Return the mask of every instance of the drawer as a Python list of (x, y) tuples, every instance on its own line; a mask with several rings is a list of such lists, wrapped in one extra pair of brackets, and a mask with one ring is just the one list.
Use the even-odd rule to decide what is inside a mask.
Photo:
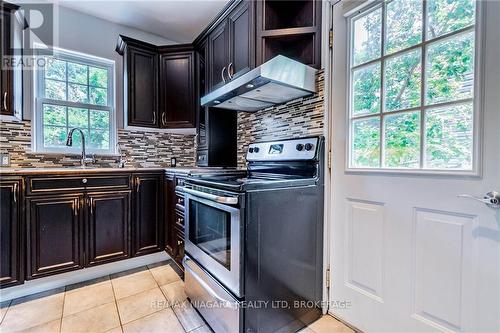
[(27, 177), (27, 191), (28, 195), (33, 194), (41, 194), (53, 192), (65, 192), (91, 190), (129, 190), (131, 185), (131, 179), (130, 175), (126, 174), (125, 175), (115, 176), (86, 176), (84, 175), (74, 176), (34, 177)]

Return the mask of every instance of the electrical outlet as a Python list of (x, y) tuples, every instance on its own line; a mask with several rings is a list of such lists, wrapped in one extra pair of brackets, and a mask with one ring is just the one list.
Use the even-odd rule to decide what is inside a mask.
[(0, 153), (0, 166), (6, 167), (10, 166), (10, 157), (8, 153)]

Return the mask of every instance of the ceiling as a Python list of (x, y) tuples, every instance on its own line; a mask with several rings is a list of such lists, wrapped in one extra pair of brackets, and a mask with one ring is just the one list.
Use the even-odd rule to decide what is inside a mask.
[(103, 1), (91, 0), (60, 0), (56, 2), (62, 6), (69, 8), (116, 23), (132, 27), (147, 32), (155, 34), (175, 42), (182, 43), (192, 42), (198, 35), (213, 19), (230, 0), (130, 0), (126, 1), (122, 0), (107, 0)]

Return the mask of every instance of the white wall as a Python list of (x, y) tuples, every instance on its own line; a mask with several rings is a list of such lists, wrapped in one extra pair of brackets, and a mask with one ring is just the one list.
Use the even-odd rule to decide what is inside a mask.
[[(58, 32), (59, 34), (58, 47), (70, 50), (110, 59), (115, 61), (116, 78), (115, 90), (116, 106), (118, 125), (118, 129), (123, 127), (123, 71), (122, 67), (123, 61), (122, 57), (115, 51), (118, 35), (121, 34), (157, 45), (163, 45), (176, 44), (174, 42), (159, 36), (133, 28), (114, 23), (67, 8), (60, 6), (58, 8), (59, 25)], [(31, 96), (31, 83), (28, 83), (25, 75), (25, 88), (26, 88), (24, 118), (31, 119)]]

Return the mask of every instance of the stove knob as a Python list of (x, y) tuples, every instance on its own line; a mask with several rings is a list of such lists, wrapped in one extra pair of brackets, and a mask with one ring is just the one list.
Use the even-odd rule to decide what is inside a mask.
[(314, 145), (310, 143), (306, 143), (308, 144), (305, 144), (305, 150), (308, 151), (312, 150), (314, 146)]
[(258, 153), (260, 149), (259, 147), (255, 147), (254, 150), (255, 153)]
[(296, 147), (297, 152), (298, 151), (302, 151), (304, 149), (304, 145), (302, 144), (297, 144)]
[(249, 153), (253, 153), (254, 152), (254, 148), (249, 148)]

